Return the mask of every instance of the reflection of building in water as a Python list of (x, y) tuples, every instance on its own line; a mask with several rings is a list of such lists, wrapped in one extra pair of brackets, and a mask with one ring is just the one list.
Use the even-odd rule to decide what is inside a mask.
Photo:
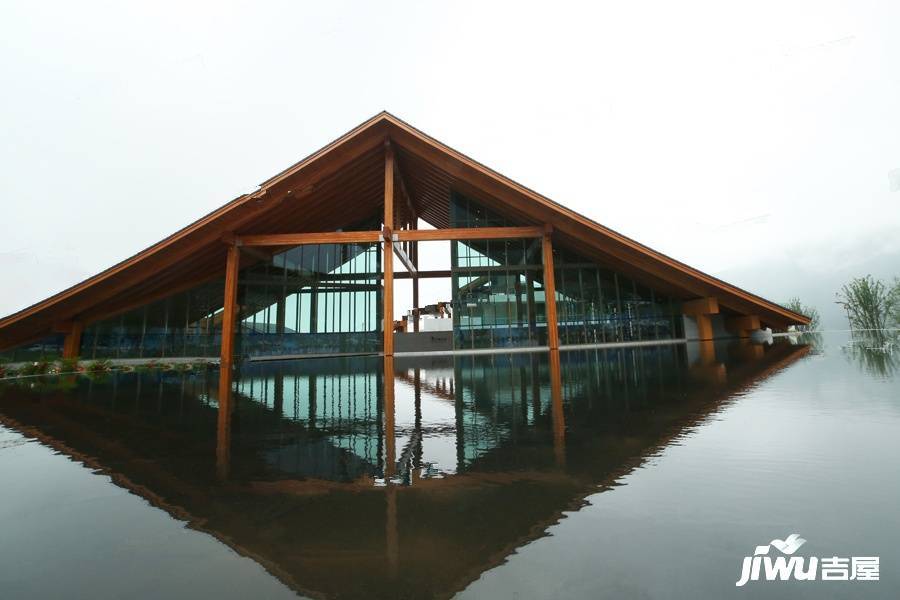
[[(384, 111), (242, 196), (125, 261), (66, 290), (0, 320), (0, 352), (15, 361), (44, 357), (127, 358), (218, 357), (226, 366), (246, 358), (365, 353), (392, 355), (426, 349), (572, 348), (580, 345), (688, 339), (746, 338), (761, 328), (783, 329), (810, 321), (807, 317), (702, 272), (613, 231), (483, 166)], [(417, 315), (438, 300), (449, 300), (449, 311), (434, 307), (451, 318), (426, 321), (431, 331), (420, 331), (420, 321), (395, 315), (395, 303)], [(419, 264), (419, 243), (440, 242), (446, 250), (440, 264)], [(419, 298), (420, 280), (446, 280), (450, 296)], [(401, 301), (395, 280), (410, 279), (410, 295)], [(221, 370), (226, 385), (232, 370)]]
[(757, 352), (739, 346), (715, 354), (717, 378), (689, 363), (684, 345), (571, 352), (388, 361), (373, 359), (352, 362), (323, 360), (251, 365), (240, 373), (234, 398), (218, 398), (216, 376), (150, 372), (115, 375), (105, 381), (71, 380), (68, 386), (2, 387), (1, 421), (111, 476), (113, 481), (258, 561), (287, 585), (306, 593), (332, 596), (407, 597), (449, 596), (543, 532), (567, 510), (571, 510), (712, 413), (737, 392), (802, 356), (806, 348), (777, 344)]

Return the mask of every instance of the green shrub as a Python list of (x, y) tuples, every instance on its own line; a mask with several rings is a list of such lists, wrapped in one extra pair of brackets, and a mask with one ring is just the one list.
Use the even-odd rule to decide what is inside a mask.
[(27, 363), (19, 370), (19, 375), (21, 376), (40, 375), (48, 373), (51, 367), (51, 363), (45, 360), (41, 360), (33, 362)]
[(871, 275), (854, 279), (849, 283), (844, 285), (838, 295), (838, 303), (845, 308), (851, 328), (859, 330), (870, 330), (876, 335), (880, 335), (883, 330), (896, 325), (898, 306), (900, 302), (900, 294), (895, 283), (893, 290), (881, 281), (874, 279)]
[(810, 318), (809, 325), (796, 326), (799, 331), (815, 331), (819, 329), (820, 323), (820, 315), (817, 309), (812, 306), (803, 304), (798, 297), (794, 297), (782, 306), (792, 311), (806, 316)]
[(86, 370), (90, 373), (104, 373), (108, 372), (112, 370), (112, 364), (110, 360), (106, 359), (100, 359), (88, 364)]
[(60, 373), (72, 373), (80, 371), (80, 366), (78, 358), (68, 358), (66, 359), (61, 359), (58, 364), (59, 364), (59, 369), (58, 369)]

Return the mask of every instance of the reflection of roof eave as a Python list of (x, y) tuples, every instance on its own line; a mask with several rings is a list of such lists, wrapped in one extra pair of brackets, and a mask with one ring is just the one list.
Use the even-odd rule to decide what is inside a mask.
[[(547, 535), (548, 528), (559, 522), (566, 512), (583, 506), (587, 497), (611, 485), (645, 463), (648, 458), (722, 410), (735, 394), (777, 373), (808, 353), (810, 348), (784, 346), (784, 350), (773, 348), (775, 354), (733, 372), (737, 379), (730, 385), (711, 388), (708, 395), (691, 404), (691, 408), (702, 405), (703, 411), (691, 410), (686, 417), (673, 419), (668, 431), (643, 448), (639, 455), (599, 479), (584, 479), (553, 469), (516, 472), (469, 472), (437, 479), (416, 481), (416, 485), (408, 488), (391, 486), (391, 490), (416, 501), (435, 500), (421, 503), (435, 512), (454, 494), (493, 494), (494, 506), (509, 512), (510, 505), (498, 506), (496, 500), (506, 500), (497, 494), (509, 488), (512, 483), (533, 483), (554, 491), (553, 510), (549, 506), (522, 510), (527, 522), (514, 522), (520, 534), (504, 544), (485, 544), (486, 556), (476, 557), (477, 563), (462, 568), (440, 595), (447, 596), (465, 588), (487, 570), (505, 562), (508, 556), (526, 544)], [(109, 470), (102, 461), (85, 454), (35, 428), (10, 418), (0, 416), (0, 422), (37, 439), (48, 446), (110, 476), (117, 485), (131, 491), (177, 519), (187, 521), (191, 528), (210, 534), (242, 555), (253, 559), (286, 585), (304, 594), (319, 596), (325, 593), (308, 588), (277, 560), (251, 549), (259, 540), (252, 537), (242, 541), (241, 535), (257, 535), (253, 528), (227, 528), (229, 521), (240, 522), (247, 514), (230, 509), (206, 488), (194, 485), (171, 473), (156, 462), (141, 460), (120, 443), (101, 440), (104, 450), (120, 457), (129, 474)], [(227, 495), (316, 497), (337, 492), (347, 492), (352, 496), (368, 495), (367, 500), (381, 495), (367, 479), (348, 484), (316, 480), (302, 481), (253, 482), (247, 485), (227, 485), (224, 490)], [(197, 516), (203, 511), (174, 505), (164, 499), (168, 497), (185, 497), (202, 509), (214, 505), (205, 518)], [(162, 493), (138, 482), (138, 477), (161, 483)], [(58, 414), (60, 426), (72, 425), (71, 418)], [(99, 447), (96, 440), (90, 438), (85, 445)], [(486, 503), (483, 508), (490, 511), (492, 504)], [(79, 425), (79, 436), (86, 433)], [(210, 518), (222, 525), (211, 524)]]
[[(222, 532), (206, 526), (207, 519), (198, 517), (183, 507), (168, 502), (165, 498), (120, 472), (111, 469), (97, 459), (78, 451), (60, 440), (46, 434), (36, 427), (25, 425), (10, 417), (0, 414), (0, 424), (37, 440), (42, 444), (63, 455), (70, 457), (93, 471), (107, 475), (116, 485), (145, 500), (152, 506), (164, 511), (177, 520), (184, 521), (189, 528), (212, 536), (238, 553), (258, 563), (269, 573), (290, 588), (312, 597), (324, 597), (320, 593), (304, 589), (290, 574), (279, 567), (277, 563), (244, 547)], [(153, 471), (153, 479), (169, 479), (183, 494), (193, 497), (208, 496), (207, 492), (180, 479), (174, 479), (154, 462), (147, 462), (143, 466), (146, 471)]]
[(485, 572), (504, 563), (507, 557), (523, 546), (549, 534), (548, 529), (560, 522), (566, 512), (577, 510), (584, 506), (588, 497), (611, 488), (617, 481), (633, 472), (671, 443), (684, 435), (688, 431), (700, 425), (719, 412), (729, 404), (734, 395), (755, 385), (784, 369), (809, 353), (810, 346), (786, 346), (792, 349), (787, 355), (778, 359), (760, 371), (749, 375), (741, 381), (721, 391), (703, 414), (696, 414), (679, 425), (677, 429), (655, 444), (646, 448), (643, 452), (603, 479), (592, 483), (591, 487), (572, 499), (568, 505), (546, 520), (533, 526), (529, 535), (523, 537), (510, 544), (503, 550), (492, 556), (490, 563), (476, 573), (470, 574), (470, 578), (446, 596), (450, 597), (463, 590), (476, 580)]

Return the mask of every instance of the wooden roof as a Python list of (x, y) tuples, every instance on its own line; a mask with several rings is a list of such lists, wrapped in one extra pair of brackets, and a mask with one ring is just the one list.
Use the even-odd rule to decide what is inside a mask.
[[(383, 203), (384, 141), (389, 138), (396, 155), (401, 179), (419, 216), (436, 228), (448, 227), (450, 189), (465, 193), (522, 225), (550, 223), (554, 229), (555, 241), (681, 300), (714, 295), (725, 313), (758, 315), (764, 324), (778, 328), (808, 322), (808, 318), (693, 268), (599, 224), (511, 180), (430, 137), (387, 112), (381, 112), (318, 151), (262, 183), (255, 192), (241, 196), (141, 252), (72, 287), (0, 320), (0, 348), (15, 346), (50, 333), (61, 324), (76, 319), (90, 322), (224, 274), (226, 247), (222, 240), (232, 234), (287, 233), (332, 231), (381, 214)], [(403, 202), (396, 202), (397, 211), (408, 211)]]

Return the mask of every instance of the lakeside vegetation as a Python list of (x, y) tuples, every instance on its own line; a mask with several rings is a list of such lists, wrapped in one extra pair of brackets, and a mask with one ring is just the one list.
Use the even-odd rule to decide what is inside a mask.
[(195, 372), (204, 371), (216, 367), (216, 363), (209, 361), (187, 361), (169, 362), (152, 359), (145, 362), (122, 364), (114, 364), (111, 360), (100, 359), (82, 363), (77, 359), (40, 360), (23, 363), (16, 367), (7, 363), (0, 363), (0, 379), (8, 379), (49, 375), (79, 374), (94, 377), (102, 376), (113, 371), (124, 372), (168, 371), (185, 372)]

